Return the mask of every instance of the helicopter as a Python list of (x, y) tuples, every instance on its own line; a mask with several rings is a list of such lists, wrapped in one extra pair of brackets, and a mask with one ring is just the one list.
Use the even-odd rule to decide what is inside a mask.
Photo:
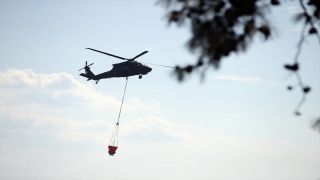
[(140, 80), (144, 74), (145, 75), (152, 71), (152, 68), (151, 68), (145, 64), (148, 64), (165, 67), (174, 68), (173, 67), (155, 64), (148, 63), (144, 63), (136, 61), (134, 60), (141, 56), (149, 52), (145, 51), (130, 59), (128, 59), (118, 56), (101, 51), (95, 49), (89, 48), (85, 48), (87, 49), (104, 54), (110, 56), (126, 61), (124, 62), (119, 63), (115, 64), (112, 64), (113, 68), (109, 71), (101, 73), (96, 75), (91, 71), (89, 66), (93, 65), (94, 63), (87, 65), (87, 60), (85, 66), (85, 67), (80, 69), (79, 71), (83, 69), (85, 70), (85, 73), (78, 74), (81, 76), (88, 78), (87, 81), (91, 80), (95, 80), (97, 84), (101, 79), (126, 77), (138, 75)]

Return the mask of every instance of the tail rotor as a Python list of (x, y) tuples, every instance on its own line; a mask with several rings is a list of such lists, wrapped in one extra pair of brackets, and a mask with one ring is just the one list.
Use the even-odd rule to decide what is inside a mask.
[(85, 65), (86, 66), (80, 69), (79, 70), (79, 71), (83, 69), (85, 69), (85, 73), (87, 73), (86, 67), (87, 69), (87, 67), (90, 68), (88, 67), (94, 64), (94, 63), (89, 64), (91, 65), (87, 65), (87, 60)]

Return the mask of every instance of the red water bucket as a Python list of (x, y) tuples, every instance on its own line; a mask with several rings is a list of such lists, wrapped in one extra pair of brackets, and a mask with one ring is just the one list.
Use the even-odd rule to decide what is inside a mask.
[(114, 146), (109, 146), (111, 145), (108, 146), (109, 152), (108, 150), (109, 155), (113, 156), (115, 154), (118, 147)]

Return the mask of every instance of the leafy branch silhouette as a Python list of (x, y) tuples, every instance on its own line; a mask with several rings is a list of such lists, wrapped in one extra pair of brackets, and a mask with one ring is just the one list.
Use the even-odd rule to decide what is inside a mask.
[[(280, 5), (280, 0), (215, 0), (159, 0), (158, 3), (163, 4), (169, 11), (167, 18), (169, 24), (174, 23), (179, 26), (183, 25), (187, 20), (190, 24), (192, 33), (192, 37), (188, 40), (187, 45), (188, 49), (199, 54), (197, 60), (194, 64), (190, 64), (183, 66), (176, 66), (174, 74), (179, 81), (183, 81), (187, 75), (196, 71), (200, 73), (202, 81), (209, 67), (219, 68), (221, 59), (228, 56), (232, 53), (236, 53), (242, 51), (246, 51), (248, 45), (252, 43), (254, 35), (259, 34), (267, 41), (272, 33), (266, 14), (270, 12), (271, 7)], [(299, 56), (306, 38), (312, 35), (316, 36), (320, 42), (320, 37), (315, 24), (320, 22), (320, 0), (298, 0), (303, 12), (295, 16), (296, 23), (304, 19), (304, 27), (301, 34), (293, 64), (287, 64), (283, 67), (294, 75), (297, 79), (299, 86), (303, 93), (302, 97), (295, 110), (295, 115), (301, 115), (300, 108), (306, 99), (306, 95), (310, 92), (311, 87), (304, 84), (299, 73)], [(287, 86), (288, 90), (293, 90), (293, 86)], [(311, 9), (312, 13), (309, 12)]]
[[(297, 79), (299, 87), (303, 93), (301, 99), (296, 108), (295, 113), (297, 116), (301, 115), (300, 111), (301, 105), (305, 102), (306, 98), (306, 94), (310, 92), (311, 88), (312, 87), (306, 86), (305, 86), (301, 77), (299, 73), (299, 56), (302, 50), (303, 44), (309, 35), (315, 35), (319, 41), (319, 46), (320, 44), (320, 37), (314, 23), (318, 20), (320, 19), (320, 4), (319, 6), (320, 1), (309, 1), (308, 5), (317, 5), (314, 11), (313, 16), (309, 14), (309, 13), (303, 2), (303, 0), (299, 0), (301, 6), (303, 10), (303, 12), (296, 15), (295, 19), (297, 22), (304, 19), (305, 22), (301, 32), (301, 35), (300, 40), (297, 47), (297, 51), (294, 59), (294, 63), (292, 65), (288, 64), (284, 66), (284, 68), (293, 73), (294, 73)], [(288, 86), (288, 90), (292, 90), (293, 88), (292, 86)], [(306, 33), (307, 27), (310, 27), (308, 33)]]

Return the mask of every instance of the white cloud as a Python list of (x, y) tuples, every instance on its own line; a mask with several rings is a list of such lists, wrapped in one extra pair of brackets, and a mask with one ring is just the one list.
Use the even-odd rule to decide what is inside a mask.
[[(114, 124), (100, 118), (93, 118), (90, 115), (85, 121), (81, 120), (81, 116), (87, 116), (86, 113), (96, 110), (94, 114), (104, 117), (107, 110), (115, 114), (119, 113), (120, 101), (111, 96), (95, 91), (94, 87), (89, 83), (83, 84), (74, 79), (72, 75), (66, 73), (44, 74), (39, 74), (35, 73), (30, 69), (21, 70), (17, 69), (10, 69), (5, 72), (0, 72), (0, 112), (1, 122), (7, 125), (9, 121), (13, 122), (17, 121), (27, 126), (25, 130), (29, 134), (42, 132), (43, 131), (50, 134), (54, 134), (55, 138), (62, 141), (79, 142), (89, 141), (98, 144), (107, 145), (108, 140), (114, 127)], [(179, 129), (179, 125), (173, 124), (164, 120), (155, 118), (149, 118), (123, 124), (126, 130), (121, 133), (123, 134), (147, 130), (140, 126), (158, 129), (170, 136), (178, 137), (183, 136), (183, 130)], [(131, 98), (123, 106), (123, 112), (136, 112), (141, 109), (156, 113), (160, 107), (160, 103), (156, 101), (143, 102), (136, 98)], [(10, 133), (22, 133), (21, 129), (0, 127), (1, 132)], [(85, 110), (85, 112), (80, 111)]]
[(102, 120), (93, 120), (85, 122), (79, 122), (75, 120), (69, 119), (64, 118), (64, 119), (60, 118), (46, 117), (45, 122), (40, 122), (43, 123), (50, 123), (55, 126), (59, 129), (53, 133), (56, 135), (56, 139), (64, 141), (73, 142), (93, 142), (96, 144), (107, 146), (109, 142), (107, 137), (111, 137), (111, 133), (114, 127), (113, 124), (106, 122)]
[[(26, 112), (11, 116), (12, 120), (19, 120), (25, 122), (23, 123), (29, 122), (30, 126), (24, 129), (10, 129), (0, 128), (0, 132), (3, 134), (19, 134), (24, 133), (26, 138), (33, 134), (43, 134), (41, 133), (53, 134), (55, 139), (62, 141), (77, 143), (86, 142), (92, 142), (98, 145), (102, 145), (106, 147), (108, 144), (115, 126), (115, 124), (100, 119), (92, 120), (88, 120), (84, 122), (80, 122), (71, 117), (59, 117), (47, 115), (42, 115), (35, 113), (30, 113)], [(178, 123), (174, 123), (164, 119), (156, 117), (147, 117), (128, 122), (120, 123), (120, 136), (128, 139), (140, 138), (134, 140), (143, 141), (144, 137), (148, 137), (152, 141), (159, 141), (157, 140), (166, 141), (172, 139), (186, 139), (189, 137), (184, 127)]]
[(73, 78), (69, 75), (64, 73), (56, 74), (45, 75), (43, 74), (36, 74), (30, 69), (22, 70), (14, 69), (10, 69), (4, 73), (0, 72), (0, 83), (2, 86), (9, 85), (26, 85), (30, 87), (41, 88), (45, 88), (49, 85), (55, 82), (61, 81), (63, 79), (61, 78), (66, 78), (70, 79)]
[(124, 108), (125, 110), (133, 112), (139, 110), (137, 109), (149, 110), (147, 111), (152, 112), (154, 113), (158, 112), (159, 108), (160, 108), (159, 103), (157, 103), (153, 101), (147, 102), (143, 102), (141, 101), (137, 98), (131, 98), (129, 99), (129, 103), (127, 106), (125, 103)]
[[(0, 72), (0, 92), (1, 102), (4, 103), (3, 99), (4, 100), (13, 99), (20, 97), (34, 94), (47, 96), (49, 99), (54, 100), (60, 98), (68, 98), (72, 97), (84, 102), (96, 110), (116, 109), (117, 111), (120, 106), (120, 100), (115, 98), (110, 95), (106, 95), (100, 92), (95, 91), (94, 87), (89, 83), (83, 84), (76, 80), (74, 78), (72, 75), (66, 73), (46, 74), (36, 74), (30, 69), (21, 70), (17, 69), (10, 69), (5, 72)], [(129, 100), (130, 104), (124, 104), (124, 110), (135, 111), (141, 108), (150, 109), (157, 107), (156, 103), (147, 104), (135, 98)]]
[(126, 124), (124, 123), (122, 127), (121, 128), (121, 132), (125, 134), (126, 135), (132, 135), (132, 133), (152, 133), (152, 131), (161, 132), (170, 137), (176, 138), (183, 139), (188, 137), (186, 130), (183, 126), (177, 123), (171, 122), (165, 119), (164, 119), (157, 117), (148, 117), (146, 118), (141, 118)]
[(16, 69), (9, 69), (4, 73), (0, 72), (1, 99), (5, 98), (9, 98), (16, 97), (20, 95), (26, 95), (35, 93), (44, 95), (48, 96), (52, 99), (68, 97), (73, 97), (80, 100), (85, 101), (93, 108), (97, 110), (103, 110), (109, 108), (113, 109), (116, 107), (120, 107), (120, 102), (113, 97), (109, 95), (105, 95), (101, 93), (95, 91), (93, 86), (89, 82), (85, 85), (74, 79), (72, 75), (66, 73), (46, 74), (38, 74), (34, 73), (31, 69), (20, 70)]
[[(19, 134), (24, 133), (25, 139), (27, 139), (34, 134), (39, 135), (44, 134), (53, 134), (55, 139), (62, 141), (73, 142), (77, 143), (84, 142), (92, 142), (96, 144), (107, 146), (108, 144), (108, 139), (105, 137), (111, 137), (111, 133), (114, 127), (114, 124), (101, 120), (89, 120), (85, 122), (80, 122), (70, 117), (60, 117), (45, 115), (41, 115), (34, 113), (26, 113), (22, 114), (19, 114), (19, 116), (13, 116), (11, 120), (19, 120), (24, 123), (28, 122), (31, 126), (24, 129), (7, 129), (1, 128), (0, 131), (3, 134)], [(43, 139), (45, 142), (51, 139)]]
[[(134, 177), (138, 179), (189, 179), (262, 179), (288, 179), (297, 178), (304, 179), (316, 177), (319, 173), (318, 146), (300, 144), (243, 137), (230, 136), (209, 127), (191, 129), (196, 132), (187, 131), (183, 124), (179, 124), (171, 120), (152, 116), (136, 119), (120, 120), (119, 148), (115, 157), (109, 157), (107, 147), (116, 124), (105, 118), (87, 116), (87, 112), (94, 111), (94, 116), (99, 113), (103, 114), (97, 106), (102, 104), (105, 109), (109, 106), (102, 101), (118, 104), (114, 110), (117, 115), (120, 105), (120, 101), (108, 95), (98, 92), (89, 83), (83, 84), (77, 81), (69, 74), (62, 73), (50, 74), (38, 74), (30, 70), (22, 70), (12, 69), (5, 72), (0, 72), (0, 99), (1, 103), (0, 112), (0, 147), (0, 168), (4, 169), (1, 178), (15, 179), (45, 179), (52, 178), (61, 179), (66, 178), (73, 179), (86, 178), (105, 179), (107, 170), (108, 178), (115, 179), (119, 178), (126, 179)], [(136, 98), (132, 98), (127, 101), (127, 110), (147, 109), (156, 110), (160, 107), (161, 103), (154, 100), (147, 102), (142, 101)], [(61, 107), (51, 102), (62, 98), (64, 103), (68, 102), (67, 98), (71, 96), (78, 102), (72, 101), (71, 107), (79, 104), (85, 111), (70, 112), (65, 106)], [(258, 78), (245, 78), (241, 81), (237, 78), (232, 78), (228, 80), (247, 82), (265, 82)], [(225, 115), (222, 113), (214, 113), (218, 115)], [(86, 116), (83, 120), (80, 116)], [(36, 98), (47, 98), (42, 100)]]
[[(56, 139), (71, 142), (76, 142), (76, 143), (89, 141), (98, 144), (107, 146), (112, 133), (116, 125), (101, 119), (91, 120), (90, 119), (84, 122), (78, 121), (71, 117), (60, 117), (34, 113), (24, 112), (16, 114), (11, 114), (10, 118), (13, 120), (18, 120), (29, 123), (30, 127), (22, 130), (8, 129), (1, 128), (0, 133), (20, 133), (35, 134), (43, 132), (54, 134)], [(133, 121), (121, 122), (120, 121), (121, 137), (137, 137), (150, 136), (149, 139), (152, 140), (157, 141), (159, 137), (165, 139), (171, 138), (178, 139), (184, 139), (189, 138), (185, 128), (181, 125), (158, 117), (145, 117)]]
[(19, 167), (24, 167), (26, 166), (24, 162), (23, 161), (23, 160), (17, 158), (13, 158), (2, 156), (0, 154), (0, 168), (1, 166), (4, 167), (8, 167), (12, 168)]
[[(125, 171), (130, 174), (124, 175), (122, 179), (128, 179), (132, 173), (139, 179), (242, 179), (307, 179), (318, 178), (319, 172), (319, 148), (316, 144), (312, 146), (282, 141), (276, 141), (246, 137), (239, 137), (227, 135), (213, 130), (207, 131), (201, 132), (188, 132), (188, 138), (183, 141), (155, 142), (131, 142), (124, 145), (120, 146), (116, 155), (118, 161), (121, 157), (125, 156), (122, 161), (127, 163), (130, 167)], [(119, 162), (119, 166), (123, 167), (122, 162)], [(117, 178), (116, 174), (113, 178)]]
[[(22, 174), (30, 179), (35, 179), (35, 175), (42, 174), (38, 179), (46, 179), (54, 177), (56, 179), (62, 179), (66, 177), (70, 179), (105, 179), (106, 177), (110, 179), (129, 179), (133, 177), (137, 179), (254, 179), (314, 179), (318, 178), (319, 172), (319, 148), (317, 145), (311, 146), (280, 141), (275, 141), (245, 137), (239, 137), (227, 135), (220, 132), (193, 132), (185, 141), (155, 142), (121, 142), (115, 156), (111, 158), (107, 152), (107, 148), (98, 150), (96, 149), (89, 151), (64, 152), (43, 150), (32, 151), (28, 148), (17, 151), (16, 154), (3, 153), (2, 156), (7, 167), (16, 167), (15, 171), (21, 176), (16, 179), (23, 179)], [(24, 169), (28, 168), (33, 174), (28, 174)], [(66, 138), (73, 139), (65, 132), (64, 137)], [(16, 173), (11, 172), (8, 177), (12, 178)], [(109, 134), (104, 138), (108, 140)], [(62, 176), (57, 177), (57, 173)], [(123, 128), (119, 131), (123, 132)], [(23, 166), (25, 163), (27, 167)]]

